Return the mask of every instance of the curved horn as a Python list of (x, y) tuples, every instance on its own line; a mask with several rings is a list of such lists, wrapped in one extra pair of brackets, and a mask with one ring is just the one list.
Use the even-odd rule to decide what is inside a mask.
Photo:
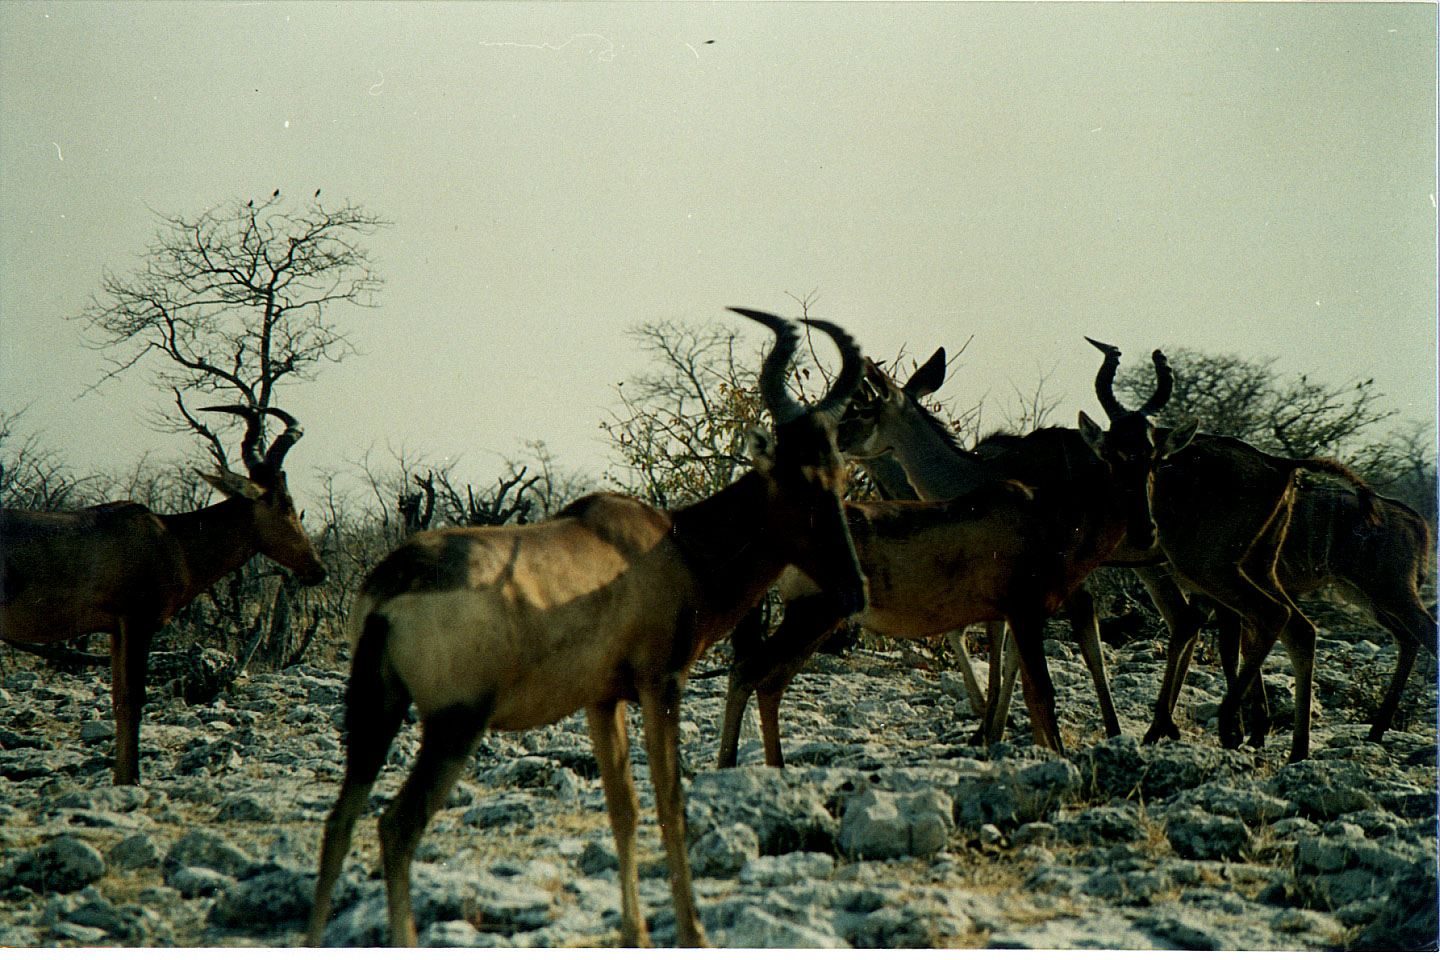
[(798, 347), (799, 337), (792, 323), (772, 314), (738, 307), (727, 308), (769, 327), (775, 333), (776, 341), (763, 361), (759, 381), (761, 400), (777, 426), (791, 421), (805, 414), (805, 408), (791, 397), (784, 385), (785, 373), (790, 360)]
[(264, 457), (263, 463), (266, 469), (278, 473), (286, 453), (303, 435), (303, 431), (297, 419), (278, 407), (266, 407), (262, 412), (267, 413), (281, 420), (286, 425), (286, 430), (272, 442)]
[(1113, 380), (1118, 369), (1121, 352), (1118, 347), (1085, 337), (1090, 344), (1106, 355), (1096, 376), (1095, 385), (1096, 394), (1108, 418), (1113, 421), (1128, 414), (1128, 410), (1116, 400), (1113, 391)]
[(842, 368), (825, 396), (810, 409), (814, 412), (837, 416), (859, 385), (865, 373), (865, 359), (855, 341), (840, 327), (825, 320), (801, 318), (800, 322), (825, 332), (834, 342), (842, 357)]
[(1161, 350), (1157, 349), (1152, 353), (1152, 361), (1156, 370), (1157, 385), (1153, 394), (1138, 411), (1143, 416), (1151, 416), (1165, 406), (1172, 393), (1174, 380), (1173, 373), (1164, 354)]
[(247, 424), (241, 447), (242, 460), (247, 469), (252, 475), (258, 470), (263, 468), (264, 463), (258, 451), (258, 445), (261, 429), (261, 413), (243, 405), (204, 406), (201, 410), (227, 413), (241, 417)]

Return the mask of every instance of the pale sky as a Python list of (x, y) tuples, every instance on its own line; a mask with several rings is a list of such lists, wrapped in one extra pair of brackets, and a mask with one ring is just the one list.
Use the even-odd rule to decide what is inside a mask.
[(874, 357), (969, 345), (944, 394), (998, 412), (1045, 373), (1065, 424), (1081, 409), (1100, 415), (1091, 387), (1098, 357), (1081, 335), (1117, 343), (1138, 364), (1159, 344), (1279, 359), (1279, 369), (1339, 384), (1370, 376), (1406, 420), (1436, 419), (1436, 5), (1408, 4), (229, 3), (0, 3), (0, 410), (31, 409), (23, 422), (79, 468), (130, 466), (146, 449), (174, 456), (189, 447), (144, 425), (160, 396), (139, 375), (82, 396), (104, 369), (73, 321), (107, 269), (129, 273), (156, 229), (154, 212), (193, 214), (231, 199), (283, 194), (355, 200), (395, 223), (368, 242), (385, 283), (377, 309), (336, 311), (361, 354), (280, 396), (308, 431), (286, 463), (293, 483), (388, 443), (416, 455), (461, 457), (460, 477), (483, 483), (528, 440), (545, 440), (564, 466), (600, 475), (610, 456), (598, 424), (615, 405), (614, 384), (644, 368), (624, 329), (640, 321), (675, 318), (737, 326), (758, 346), (766, 337), (722, 310), (731, 303), (793, 314), (792, 294), (818, 293), (814, 314), (842, 323)]

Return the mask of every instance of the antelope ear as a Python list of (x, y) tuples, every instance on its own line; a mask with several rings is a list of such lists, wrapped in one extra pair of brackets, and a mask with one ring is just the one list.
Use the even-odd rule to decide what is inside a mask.
[(746, 434), (746, 444), (747, 452), (753, 462), (756, 469), (763, 474), (769, 474), (775, 468), (775, 440), (770, 434), (757, 428), (751, 428)]
[(1080, 411), (1078, 417), (1079, 431), (1084, 441), (1097, 455), (1104, 459), (1105, 441), (1103, 429), (1084, 412)]
[(944, 347), (939, 347), (924, 364), (913, 373), (902, 388), (904, 392), (914, 398), (919, 399), (935, 392), (943, 382), (946, 369), (946, 355)]
[(227, 497), (242, 497), (246, 499), (258, 501), (265, 496), (266, 490), (247, 478), (220, 467), (220, 474), (207, 474), (196, 470), (197, 474), (218, 491)]
[(1171, 456), (1183, 449), (1193, 440), (1199, 425), (1197, 420), (1191, 420), (1185, 424), (1169, 431), (1157, 445), (1159, 457), (1162, 460)]

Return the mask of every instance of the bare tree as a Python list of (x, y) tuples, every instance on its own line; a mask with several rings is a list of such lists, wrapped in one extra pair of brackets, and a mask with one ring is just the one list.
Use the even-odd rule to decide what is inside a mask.
[(298, 206), (279, 197), (278, 193), (262, 201), (233, 201), (195, 216), (163, 215), (155, 238), (143, 256), (143, 266), (127, 275), (106, 271), (99, 293), (77, 319), (84, 324), (92, 347), (101, 350), (111, 365), (98, 383), (120, 376), (148, 361), (150, 380), (172, 398), (176, 409), (159, 412), (160, 425), (175, 432), (192, 432), (202, 439), (218, 462), (225, 463), (224, 448), (210, 428), (190, 414), (186, 399), (198, 393), (209, 403), (229, 399), (256, 410), (271, 406), (283, 380), (313, 380), (321, 363), (341, 361), (353, 348), (327, 311), (339, 304), (370, 306), (381, 282), (361, 241), (387, 223), (352, 202), (328, 209), (315, 197)]
[[(350, 201), (328, 208), (316, 195), (297, 205), (281, 197), (279, 191), (262, 200), (232, 201), (195, 215), (161, 215), (155, 237), (143, 255), (141, 266), (129, 274), (106, 271), (98, 293), (76, 319), (83, 324), (90, 345), (104, 354), (109, 366), (95, 386), (141, 369), (174, 405), (156, 410), (160, 429), (196, 435), (218, 465), (228, 468), (225, 445), (213, 427), (192, 414), (190, 405), (204, 406), (227, 400), (258, 412), (277, 405), (284, 382), (313, 380), (322, 364), (340, 362), (353, 348), (329, 312), (338, 305), (370, 306), (381, 282), (361, 241), (387, 223)], [(288, 639), (298, 584), (282, 570), (273, 589), (254, 561), (208, 592), (215, 609), (246, 637), (264, 637), (262, 662), (290, 663), (295, 647)], [(300, 628), (303, 649), (317, 630), (321, 610), (312, 604), (308, 624)], [(256, 641), (231, 637), (226, 645), (254, 652)], [(256, 625), (244, 627), (258, 608)], [(258, 443), (265, 443), (263, 419)]]
[[(537, 481), (527, 492), (537, 503), (537, 515), (530, 519), (537, 520), (548, 517), (580, 496), (595, 489), (595, 483), (591, 478), (577, 471), (561, 467), (543, 440), (536, 440), (524, 443), (524, 462), (534, 468)], [(517, 466), (517, 461), (507, 461), (507, 468), (513, 473)]]
[(1022, 435), (1053, 425), (1051, 419), (1064, 402), (1064, 395), (1053, 395), (1047, 392), (1047, 385), (1055, 370), (1054, 364), (1048, 372), (1041, 369), (1037, 363), (1037, 377), (1033, 388), (1025, 390), (1011, 380), (1011, 384), (1014, 395), (1014, 405), (1001, 408), (1006, 432)]
[(620, 409), (599, 425), (609, 436), (625, 474), (606, 476), (609, 483), (662, 507), (694, 502), (724, 487), (750, 463), (745, 453), (745, 429), (760, 418), (763, 409), (755, 383), (759, 360), (758, 348), (752, 359), (741, 346), (740, 331), (736, 326), (666, 320), (643, 323), (631, 329), (630, 335), (659, 368), (616, 385)]
[[(1195, 417), (1207, 433), (1237, 437), (1268, 453), (1297, 458), (1324, 456), (1345, 461), (1372, 485), (1431, 518), (1435, 516), (1435, 448), (1433, 423), (1391, 426), (1398, 412), (1386, 405), (1372, 378), (1336, 387), (1307, 374), (1287, 378), (1274, 369), (1274, 359), (1255, 361), (1228, 354), (1210, 354), (1183, 347), (1166, 350), (1175, 373), (1174, 394), (1156, 421), (1169, 426)], [(1115, 388), (1133, 400), (1149, 389), (1137, 367), (1121, 371)]]
[[(745, 429), (765, 414), (754, 386), (762, 352), (743, 349), (739, 330), (723, 324), (665, 320), (642, 323), (628, 332), (653, 362), (650, 370), (616, 385), (620, 408), (600, 424), (616, 450), (618, 471), (606, 475), (606, 483), (663, 507), (697, 501), (724, 486), (739, 472), (751, 466), (745, 451)], [(813, 340), (807, 338), (788, 374), (787, 387), (805, 402), (825, 394), (833, 378), (828, 361), (817, 352)], [(977, 434), (981, 405), (961, 409), (953, 402), (927, 398), (925, 405), (961, 434)], [(888, 372), (914, 371), (919, 364), (902, 349), (893, 359), (879, 363)], [(817, 301), (813, 291), (803, 297), (792, 295), (802, 317), (809, 318)], [(846, 496), (873, 493), (857, 472)]]
[(83, 505), (105, 484), (99, 477), (76, 474), (64, 458), (47, 445), (38, 433), (20, 433), (20, 422), (26, 410), (13, 413), (0, 412), (0, 505), (10, 508), (41, 510), (71, 509)]
[(440, 477), (447, 524), (453, 526), (500, 526), (510, 523), (522, 525), (530, 521), (536, 502), (528, 493), (542, 478), (538, 475), (526, 479), (527, 467), (512, 464), (508, 466), (509, 475), (497, 479), (494, 485), (477, 493), (471, 484), (466, 484), (463, 499), (447, 477)]
[[(1207, 433), (1236, 437), (1265, 451), (1289, 457), (1343, 456), (1369, 428), (1390, 419), (1396, 411), (1380, 406), (1383, 398), (1368, 379), (1351, 386), (1333, 387), (1306, 374), (1288, 379), (1274, 370), (1274, 359), (1256, 361), (1229, 354), (1210, 354), (1184, 347), (1164, 348), (1176, 376), (1171, 399), (1156, 420), (1168, 426), (1196, 418)], [(1138, 365), (1123, 370), (1116, 380), (1116, 396), (1124, 394), (1132, 400), (1149, 394), (1148, 372)]]

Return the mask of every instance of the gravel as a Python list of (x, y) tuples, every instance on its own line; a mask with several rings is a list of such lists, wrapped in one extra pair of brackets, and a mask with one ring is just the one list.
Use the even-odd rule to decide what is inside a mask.
[[(1358, 677), (1387, 678), (1395, 649), (1378, 630), (1352, 642), (1322, 639), (1312, 759), (1284, 767), (1288, 729), (1272, 734), (1264, 748), (1220, 749), (1212, 717), (1224, 684), (1216, 665), (1196, 664), (1176, 712), (1185, 740), (1141, 746), (1164, 663), (1154, 642), (1106, 650), (1125, 736), (1103, 740), (1088, 674), (1064, 659), (1055, 672), (1065, 757), (1032, 747), (1022, 701), (1008, 719), (1007, 742), (988, 749), (967, 745), (975, 720), (957, 676), (904, 669), (894, 655), (858, 650), (845, 657), (820, 656), (796, 681), (781, 710), (788, 768), (764, 769), (753, 715), (747, 719), (738, 770), (715, 771), (725, 679), (693, 680), (685, 700), (681, 745), (698, 907), (713, 944), (740, 947), (974, 947), (1288, 950), (1433, 948), (1436, 938), (1436, 738), (1432, 665), (1423, 659), (1414, 681), (1430, 716), (1371, 745)], [(242, 678), (213, 704), (152, 703), (141, 736), (142, 786), (114, 787), (109, 781), (113, 731), (104, 671), (77, 676), (36, 666), (0, 678), (0, 946), (298, 946), (308, 914), (322, 827), (342, 777), (343, 672), (307, 666)], [(616, 946), (620, 927), (615, 851), (582, 715), (544, 729), (485, 737), (467, 775), (421, 840), (413, 882), (421, 946)], [(372, 818), (396, 792), (418, 747), (414, 724), (398, 737), (346, 865), (324, 942), (335, 947), (385, 943), (386, 915)], [(632, 716), (631, 742), (641, 803), (641, 901), (656, 944), (674, 945), (674, 919), (639, 724)], [(1266, 672), (1285, 689), (1283, 657)]]

